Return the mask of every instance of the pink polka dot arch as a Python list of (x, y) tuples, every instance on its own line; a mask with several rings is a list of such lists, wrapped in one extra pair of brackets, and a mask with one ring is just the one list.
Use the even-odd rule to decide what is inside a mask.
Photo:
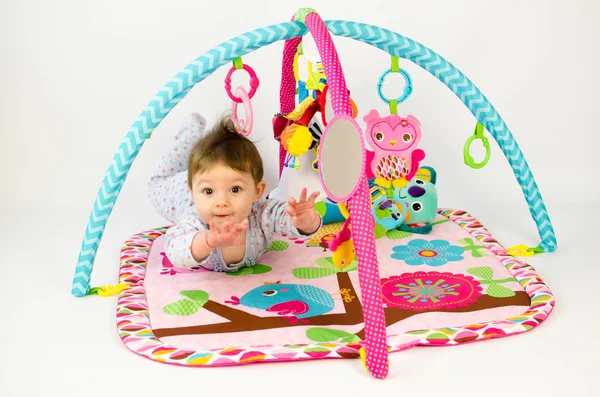
[[(377, 262), (375, 242), (372, 237), (374, 232), (374, 222), (370, 214), (370, 194), (365, 172), (366, 153), (361, 129), (352, 116), (352, 109), (345, 79), (336, 49), (326, 25), (317, 13), (310, 9), (301, 9), (295, 15), (296, 21), (305, 23), (315, 41), (327, 79), (334, 116), (328, 123), (322, 137), (318, 154), (320, 179), (323, 188), (330, 198), (339, 202), (346, 202), (349, 210), (354, 244), (359, 267), (359, 282), (362, 295), (365, 326), (365, 338), (363, 345), (366, 356), (366, 367), (374, 377), (384, 378), (388, 372), (387, 358), (386, 329)], [(285, 41), (281, 93), (281, 109), (293, 109), (295, 101), (295, 81), (293, 77), (292, 63), (301, 37)], [(340, 156), (342, 149), (345, 153)]]

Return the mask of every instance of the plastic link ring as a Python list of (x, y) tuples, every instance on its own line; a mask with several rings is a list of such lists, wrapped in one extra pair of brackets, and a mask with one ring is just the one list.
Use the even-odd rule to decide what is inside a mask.
[[(248, 65), (244, 64), (242, 68), (250, 75), (250, 90), (247, 97), (252, 98), (256, 92), (257, 88), (259, 85), (259, 80), (256, 74), (252, 68)], [(238, 103), (242, 103), (244, 101), (240, 98), (235, 96), (231, 91), (231, 77), (233, 72), (237, 70), (234, 65), (229, 71), (225, 79), (225, 88), (228, 95), (232, 100)]]
[[(401, 69), (396, 73), (400, 73), (404, 77), (406, 84), (404, 88), (402, 96), (396, 99), (396, 103), (399, 104), (403, 102), (412, 94), (413, 88), (412, 84), (412, 80), (410, 76), (404, 69)], [(378, 84), (378, 93), (380, 97), (385, 103), (390, 104), (390, 99), (386, 98), (382, 92), (382, 87), (385, 79), (388, 74), (393, 73), (392, 68), (386, 70), (379, 79)]]
[[(490, 146), (488, 139), (484, 135), (484, 127), (479, 121), (476, 125), (474, 134), (470, 137), (465, 144), (463, 152), (464, 160), (465, 164), (475, 169), (479, 169), (485, 166), (489, 160), (491, 155)], [(485, 150), (485, 156), (483, 160), (479, 163), (474, 160), (470, 153), (470, 148), (472, 143), (477, 140), (481, 140)]]
[(235, 101), (232, 104), (232, 114), (231, 118), (237, 131), (242, 135), (247, 136), (251, 133), (253, 125), (253, 111), (249, 96), (245, 90), (242, 86), (238, 86), (234, 92), (241, 97), (242, 102), (244, 106), (246, 121), (244, 119), (240, 119), (238, 115), (238, 109), (239, 103)]
[[(466, 164), (471, 167), (475, 169), (480, 169), (486, 165), (490, 157), (491, 152), (490, 151), (490, 147), (488, 139), (485, 137), (480, 137), (473, 135), (467, 141), (464, 147), (464, 159)], [(470, 146), (474, 141), (481, 139), (485, 150), (485, 156), (483, 160), (479, 163), (476, 162), (470, 154)]]

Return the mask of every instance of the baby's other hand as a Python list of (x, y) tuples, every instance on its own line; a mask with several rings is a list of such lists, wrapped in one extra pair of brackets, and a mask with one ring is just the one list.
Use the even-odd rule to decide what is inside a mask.
[(304, 187), (300, 195), (299, 201), (297, 201), (292, 197), (289, 198), (286, 209), (290, 218), (290, 223), (298, 229), (308, 234), (314, 233), (320, 224), (320, 217), (315, 208), (315, 199), (319, 196), (320, 192), (313, 192), (307, 200), (307, 189)]

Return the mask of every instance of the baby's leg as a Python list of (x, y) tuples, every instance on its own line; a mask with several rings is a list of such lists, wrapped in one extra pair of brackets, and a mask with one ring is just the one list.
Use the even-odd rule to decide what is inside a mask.
[(158, 213), (171, 222), (176, 223), (181, 215), (193, 204), (192, 198), (188, 188), (187, 177), (187, 170), (189, 155), (193, 146), (204, 133), (206, 124), (205, 120), (199, 113), (194, 113), (185, 120), (173, 140), (173, 144), (163, 155), (148, 184), (148, 196), (151, 203)]

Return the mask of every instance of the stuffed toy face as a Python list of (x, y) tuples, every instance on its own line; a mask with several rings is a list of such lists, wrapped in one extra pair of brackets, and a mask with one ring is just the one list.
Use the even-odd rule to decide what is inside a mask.
[(438, 203), (438, 198), (436, 184), (437, 174), (433, 168), (429, 167), (421, 167), (411, 181), (404, 187), (394, 189), (394, 199), (407, 204), (408, 213), (402, 224), (397, 228), (401, 230), (419, 234), (427, 234), (431, 232), (432, 228), (432, 223), (437, 213)]
[[(372, 196), (373, 201), (372, 212), (378, 227), (386, 230), (397, 229), (419, 234), (428, 234), (432, 229), (432, 223), (437, 214), (438, 198), (436, 184), (436, 171), (430, 167), (420, 167), (413, 178), (406, 186), (393, 188), (386, 193), (379, 192)], [(377, 212), (378, 209), (387, 210), (387, 217)]]
[(405, 118), (395, 115), (390, 115), (382, 118), (376, 110), (372, 110), (372, 111), (362, 119), (367, 123), (365, 135), (368, 142), (375, 152), (394, 153), (410, 153), (418, 144), (421, 138), (421, 134), (420, 123), (415, 117), (410, 115)]
[(427, 180), (414, 177), (404, 188), (398, 189), (397, 194), (400, 199), (408, 203), (408, 215), (404, 222), (409, 225), (412, 224), (431, 223), (435, 217), (437, 211), (438, 199), (436, 185)]

